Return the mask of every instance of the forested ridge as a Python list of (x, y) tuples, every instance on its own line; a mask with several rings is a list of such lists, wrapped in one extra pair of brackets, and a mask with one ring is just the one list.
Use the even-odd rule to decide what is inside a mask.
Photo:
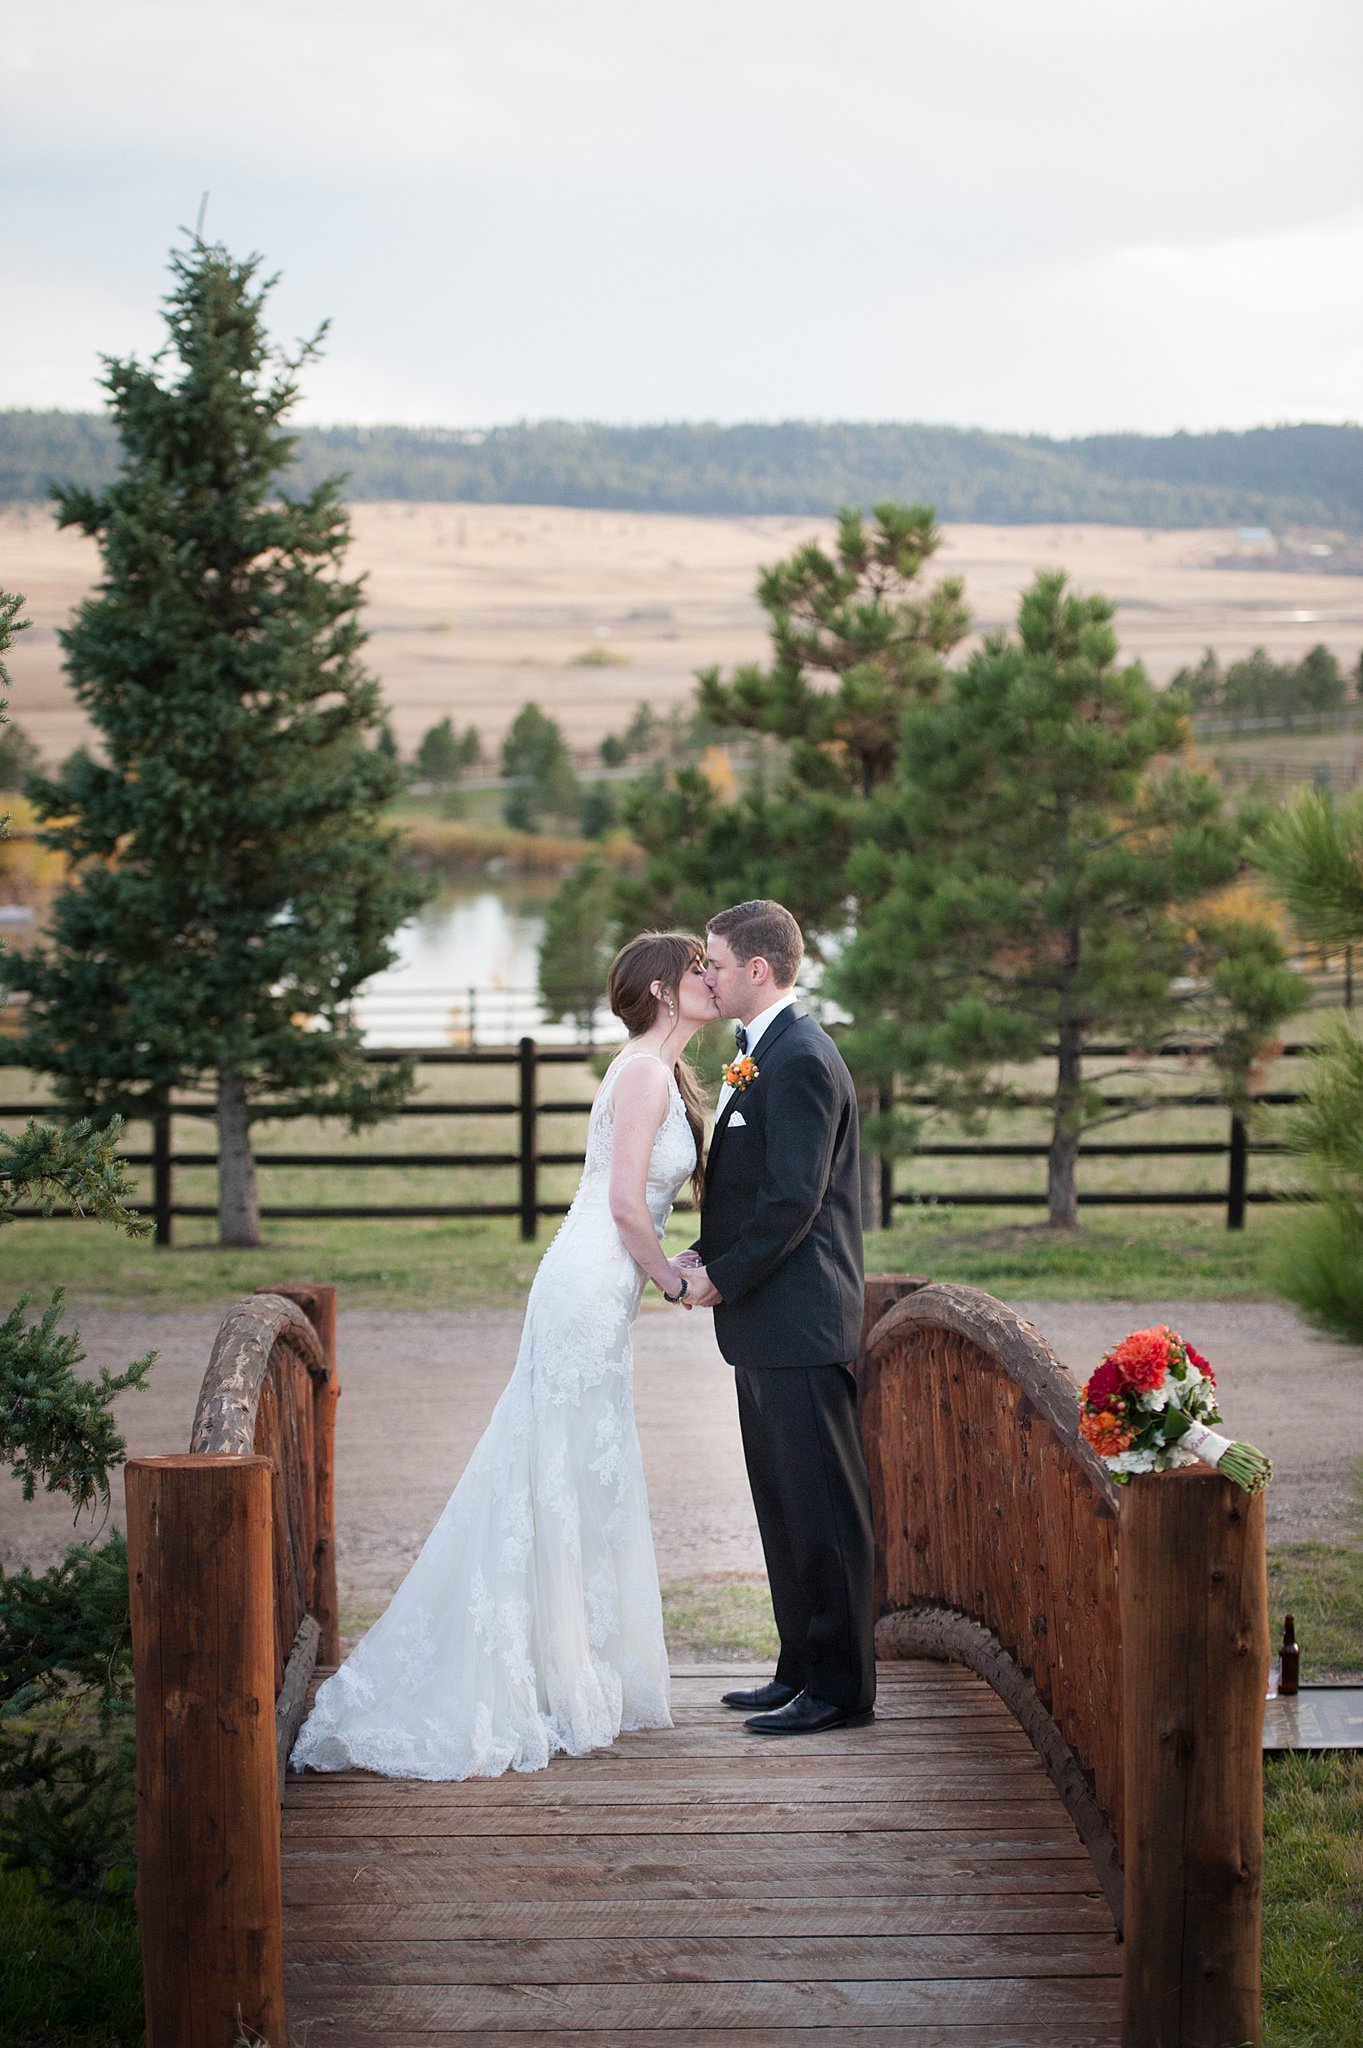
[[(1209, 525), (1320, 526), (1363, 532), (1363, 426), (1301, 425), (1159, 437), (1116, 433), (1066, 441), (917, 424), (795, 421), (775, 424), (668, 424), (630, 427), (546, 422), (481, 430), (342, 426), (302, 429), (289, 489), (301, 492), (340, 470), (352, 500), (473, 501), (706, 514), (826, 514), (841, 503), (928, 502), (943, 520), (1013, 523), (1065, 520), (1164, 527)], [(98, 413), (0, 410), (0, 503), (42, 499), (51, 481), (102, 489), (117, 467), (113, 427)]]

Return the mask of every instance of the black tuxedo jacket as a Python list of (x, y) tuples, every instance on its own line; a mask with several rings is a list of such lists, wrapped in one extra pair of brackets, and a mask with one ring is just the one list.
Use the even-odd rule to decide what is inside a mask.
[(780, 1013), (765, 1030), (752, 1055), (759, 1075), (746, 1089), (732, 1095), (714, 1130), (707, 1164), (697, 1249), (723, 1301), (713, 1312), (721, 1355), (736, 1367), (786, 1367), (846, 1363), (857, 1358), (864, 1310), (857, 1106), (850, 1074), (830, 1036), (798, 1003)]

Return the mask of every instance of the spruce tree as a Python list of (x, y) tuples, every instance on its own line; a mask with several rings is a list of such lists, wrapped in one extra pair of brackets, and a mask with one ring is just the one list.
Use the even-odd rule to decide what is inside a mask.
[[(0, 1569), (0, 1862), (30, 1872), (48, 1900), (65, 1910), (131, 1906), (134, 1815), (127, 1559), (123, 1538), (116, 1533), (99, 1549), (74, 1544), (61, 1564), (40, 1575)], [(97, 1382), (78, 1374), (84, 1357), (77, 1332), (61, 1330), (62, 1298), (58, 1292), (36, 1323), (29, 1320), (25, 1295), (0, 1324), (0, 1454), (29, 1501), (38, 1489), (65, 1494), (75, 1512), (110, 1500), (110, 1473), (125, 1450), (110, 1410), (119, 1393), (144, 1385), (152, 1360), (148, 1355), (117, 1374), (102, 1368)], [(58, 1130), (31, 1123), (18, 1137), (0, 1133), (0, 1225), (9, 1222), (22, 1202), (98, 1217), (139, 1236), (149, 1228), (127, 1206), (132, 1184), (116, 1149), (120, 1128), (117, 1120), (102, 1132), (82, 1123)], [(3, 656), (14, 631), (21, 629), (20, 598), (0, 591), (0, 691), (9, 687)]]
[(1214, 899), (1240, 869), (1239, 833), (1212, 778), (1171, 761), (1187, 743), (1184, 700), (1154, 692), (1138, 664), (1120, 665), (1110, 602), (1069, 592), (1062, 573), (1040, 574), (1021, 602), (1018, 637), (995, 635), (957, 671), (939, 697), (906, 712), (897, 774), (865, 816), (847, 878), (862, 915), (830, 977), (832, 992), (855, 1016), (848, 1054), (861, 1071), (931, 1085), (946, 1105), (968, 1112), (1017, 1100), (1006, 1073), (1058, 1047), (1051, 1112), (1047, 1208), (1055, 1226), (1076, 1221), (1078, 1145), (1085, 1130), (1111, 1115), (1085, 1080), (1085, 1051), (1093, 1037), (1117, 1035), (1144, 1046), (1160, 1040), (1197, 999), (1198, 1022), (1219, 1038), (1233, 1029), (1237, 1071), (1301, 997), (1269, 926), (1218, 912)]
[(197, 240), (172, 256), (166, 345), (151, 362), (107, 359), (104, 379), (123, 449), (119, 477), (106, 491), (57, 490), (58, 521), (98, 540), (103, 579), (62, 636), (72, 688), (98, 733), (99, 758), (76, 755), (55, 778), (32, 784), (48, 843), (70, 856), (74, 878), (55, 906), (49, 950), (31, 955), (10, 976), (31, 997), (16, 1060), (52, 1074), (60, 1099), (76, 1113), (148, 1115), (177, 1087), (208, 1084), (216, 1095), (219, 1141), (219, 1239), (224, 1246), (260, 1242), (251, 1120), (272, 1113), (340, 1114), (358, 1127), (396, 1105), (409, 1081), (401, 1068), (372, 1076), (346, 1009), (353, 992), (392, 958), (389, 935), (422, 899), (377, 814), (402, 781), (393, 759), (367, 740), (382, 728), (378, 687), (361, 665), (361, 585), (342, 574), (350, 530), (335, 478), (294, 499), (280, 487), (295, 445), (283, 426), (320, 335), (290, 357), (270, 346), (259, 263)]

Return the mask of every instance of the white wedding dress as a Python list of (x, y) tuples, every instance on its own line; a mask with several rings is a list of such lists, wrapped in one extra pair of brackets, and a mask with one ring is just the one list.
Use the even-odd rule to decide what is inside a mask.
[[(609, 1209), (613, 1088), (621, 1066), (648, 1053), (626, 1054), (606, 1073), (591, 1112), (583, 1175), (570, 1210), (541, 1262), (531, 1290), (515, 1370), (445, 1509), (386, 1612), (320, 1690), (291, 1754), (293, 1767), (335, 1770), (357, 1767), (395, 1776), (442, 1781), (539, 1769), (558, 1751), (578, 1755), (611, 1744), (621, 1730), (670, 1726), (668, 1667), (643, 1468), (633, 1411), (631, 1333), (645, 1278), (620, 1240)], [(669, 1107), (655, 1139), (648, 1168), (647, 1202), (659, 1233), (695, 1160), (694, 1143), (675, 1080), (669, 1071)]]

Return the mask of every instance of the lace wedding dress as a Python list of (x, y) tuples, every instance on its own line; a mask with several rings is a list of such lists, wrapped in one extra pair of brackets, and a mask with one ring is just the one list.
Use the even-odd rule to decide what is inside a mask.
[[(322, 1688), (291, 1754), (294, 1768), (366, 1768), (392, 1776), (444, 1780), (538, 1769), (558, 1751), (576, 1755), (611, 1744), (620, 1730), (670, 1726), (668, 1669), (642, 1461), (633, 1413), (631, 1330), (645, 1279), (622, 1244), (609, 1210), (613, 1090), (620, 1068), (643, 1054), (623, 1055), (606, 1074), (591, 1113), (583, 1176), (569, 1212), (544, 1257), (532, 1286), (515, 1370), (442, 1515), (386, 1612)], [(675, 1079), (669, 1074), (669, 1107), (652, 1145), (646, 1201), (660, 1233), (679, 1187), (695, 1166), (694, 1144)]]

